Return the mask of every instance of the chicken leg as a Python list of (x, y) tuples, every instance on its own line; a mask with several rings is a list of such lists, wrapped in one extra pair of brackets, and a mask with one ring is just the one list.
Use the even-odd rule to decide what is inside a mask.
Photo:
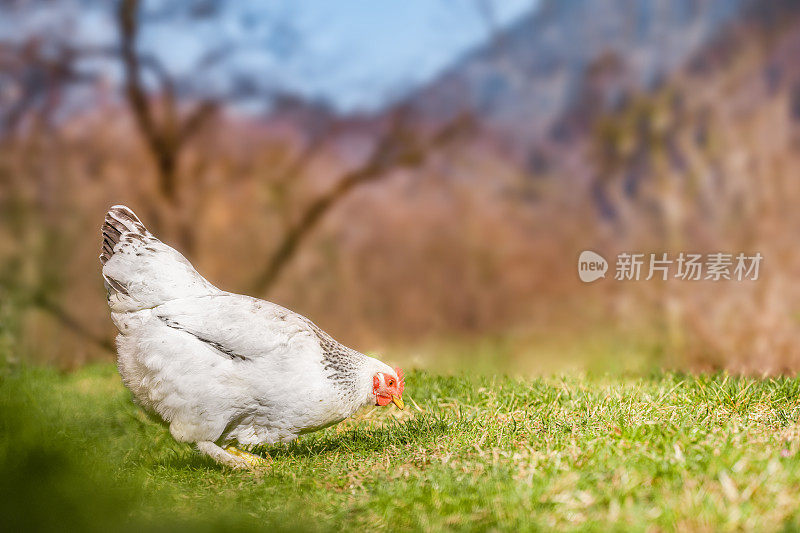
[(198, 451), (210, 457), (219, 463), (234, 469), (254, 469), (268, 465), (269, 461), (262, 457), (239, 449), (233, 446), (228, 446), (223, 448), (212, 442), (208, 441), (202, 441), (195, 444)]

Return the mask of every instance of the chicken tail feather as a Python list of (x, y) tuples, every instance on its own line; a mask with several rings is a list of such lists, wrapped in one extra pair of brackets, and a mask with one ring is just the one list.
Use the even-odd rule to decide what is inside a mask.
[(172, 299), (220, 293), (218, 289), (206, 281), (180, 253), (163, 243), (149, 232), (132, 210), (123, 205), (115, 205), (108, 210), (101, 228), (102, 246), (100, 257), (104, 282), (108, 292), (109, 304), (114, 312), (130, 312), (154, 307)]
[(103, 240), (100, 260), (104, 266), (114, 253), (114, 248), (124, 239), (137, 239), (142, 241), (147, 237), (153, 237), (131, 209), (123, 205), (115, 205), (110, 208), (105, 217), (105, 220), (101, 228)]

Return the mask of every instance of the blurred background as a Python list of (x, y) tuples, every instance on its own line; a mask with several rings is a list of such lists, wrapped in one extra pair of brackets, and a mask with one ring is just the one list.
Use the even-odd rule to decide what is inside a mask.
[[(151, 231), (186, 255), (203, 275), (223, 289), (269, 299), (308, 316), (344, 343), (407, 364), (457, 372), (465, 363), (488, 371), (541, 372), (581, 369), (641, 370), (658, 366), (774, 373), (800, 369), (799, 284), (793, 282), (800, 264), (800, 23), (800, 2), (788, 0), (426, 0), (337, 2), (172, 0), (4, 0), (0, 2), (0, 350), (9, 357), (72, 368), (96, 360), (113, 360), (113, 335), (100, 274), (100, 225), (107, 207), (123, 202), (134, 209)], [(614, 281), (614, 259), (619, 252), (680, 253), (761, 253), (764, 258), (758, 281)], [(612, 263), (607, 278), (587, 285), (576, 276), (578, 255), (593, 249)]]

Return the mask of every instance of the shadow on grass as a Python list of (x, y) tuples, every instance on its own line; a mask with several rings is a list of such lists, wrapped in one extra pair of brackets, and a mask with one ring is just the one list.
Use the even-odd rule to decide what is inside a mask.
[(254, 447), (252, 452), (273, 458), (288, 457), (310, 457), (339, 452), (354, 453), (364, 453), (380, 451), (390, 447), (399, 447), (411, 444), (421, 444), (430, 442), (441, 436), (452, 432), (454, 428), (452, 423), (434, 415), (423, 414), (413, 419), (402, 421), (391, 421), (380, 427), (357, 427), (336, 433), (330, 430), (323, 433), (305, 435), (290, 443)]
[[(381, 451), (389, 447), (399, 447), (411, 444), (422, 444), (430, 442), (443, 435), (450, 433), (455, 429), (453, 423), (432, 415), (423, 415), (403, 422), (391, 421), (378, 428), (358, 427), (339, 432), (334, 430), (301, 436), (299, 439), (287, 444), (264, 445), (252, 447), (249, 451), (266, 458), (274, 459), (295, 457), (300, 458), (316, 457), (332, 453), (368, 453)], [(165, 457), (142, 458), (141, 464), (146, 467), (160, 467), (183, 471), (202, 471), (213, 472), (227, 469), (186, 445), (186, 453), (174, 452)]]

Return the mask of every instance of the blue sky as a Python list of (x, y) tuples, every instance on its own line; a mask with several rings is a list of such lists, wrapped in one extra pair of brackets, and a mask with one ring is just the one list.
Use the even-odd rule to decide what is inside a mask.
[[(353, 0), (346, 2), (329, 3), (324, 11), (318, 7), (309, 9), (308, 16), (313, 20), (308, 45), (313, 52), (310, 57), (330, 58), (319, 63), (310, 58), (307, 64), (302, 59), (297, 70), (297, 82), (310, 82), (310, 92), (333, 97), (340, 107), (348, 108), (371, 105), (385, 97), (428, 81), (462, 54), (488, 38), (488, 26), (474, 0), (410, 0), (377, 2), (373, 0)], [(498, 22), (506, 24), (532, 8), (532, 0), (495, 0)]]
[[(240, 51), (227, 59), (222, 71), (207, 72), (206, 86), (222, 89), (232, 70), (260, 80), (264, 84), (287, 88), (306, 97), (328, 101), (343, 111), (369, 110), (398, 94), (429, 81), (467, 51), (485, 41), (489, 34), (489, 26), (479, 7), (479, 0), (352, 0), (332, 2), (312, 1), (276, 1), (240, 0), (228, 3), (219, 17), (207, 23), (192, 21), (183, 24), (172, 22), (161, 27), (154, 27), (143, 37), (144, 45), (163, 58), (177, 71), (190, 69), (207, 48), (209, 42), (228, 40), (239, 44)], [(535, 0), (489, 0), (498, 25), (506, 25), (533, 8)]]
[[(264, 87), (280, 87), (307, 97), (326, 101), (343, 111), (371, 110), (388, 99), (429, 81), (463, 54), (488, 39), (489, 27), (480, 7), (481, 2), (491, 6), (497, 26), (505, 26), (534, 8), (536, 0), (231, 0), (222, 2), (218, 16), (201, 20), (173, 16), (161, 22), (148, 22), (141, 37), (141, 47), (160, 58), (172, 72), (200, 81), (199, 86), (207, 92), (224, 91), (236, 75), (246, 76)], [(52, 3), (30, 2), (13, 16), (0, 15), (0, 37), (24, 37), (33, 33), (70, 32), (75, 39), (92, 44), (113, 44), (116, 40), (115, 27), (110, 19), (109, 2), (86, 3), (79, 0), (62, 0)], [(226, 44), (236, 51), (214, 68), (196, 69), (197, 62), (206, 52)], [(146, 12), (157, 12), (175, 0), (143, 0)]]
[[(478, 6), (482, 0), (388, 0), (290, 1), (239, 0), (225, 3), (221, 16), (207, 22), (175, 21), (159, 26), (152, 26), (143, 36), (143, 45), (158, 55), (176, 71), (189, 71), (210, 44), (217, 45), (226, 40), (238, 44), (238, 52), (227, 59), (220, 69), (204, 72), (206, 87), (222, 90), (234, 71), (258, 80), (265, 85), (285, 88), (309, 98), (327, 101), (342, 111), (370, 110), (380, 106), (386, 100), (429, 81), (467, 51), (485, 41), (489, 35), (489, 24)], [(498, 26), (507, 25), (533, 8), (536, 0), (484, 0), (492, 7)]]

